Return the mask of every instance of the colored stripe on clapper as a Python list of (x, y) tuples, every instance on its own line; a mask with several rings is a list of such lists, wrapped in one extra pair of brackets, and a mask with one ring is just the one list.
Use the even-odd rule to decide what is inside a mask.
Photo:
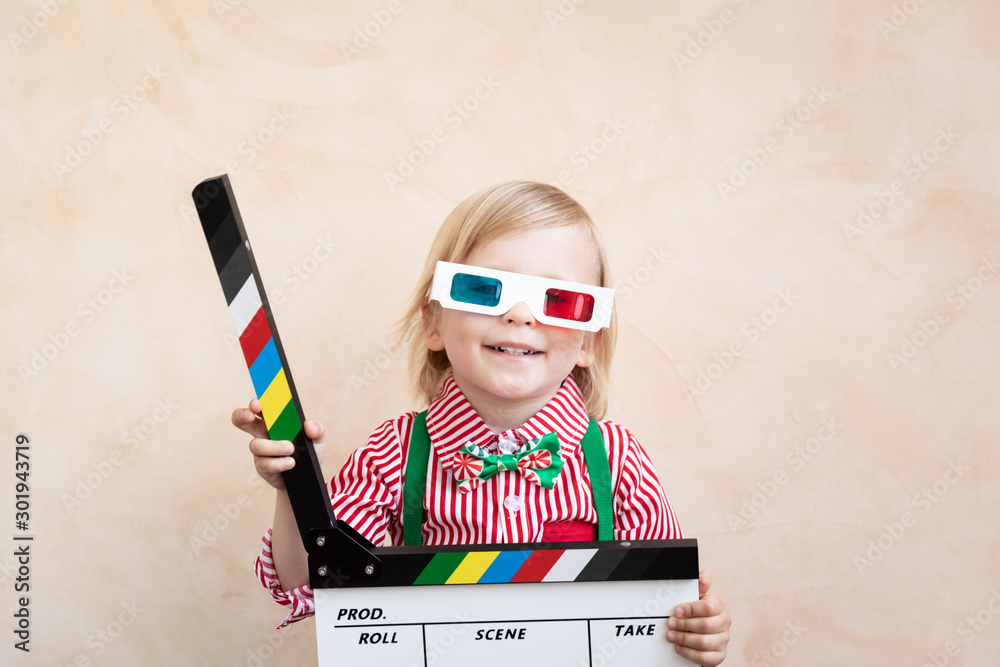
[(348, 582), (347, 587), (429, 585), (495, 584), (624, 581), (643, 581), (657, 579), (696, 579), (698, 575), (697, 541), (680, 539), (631, 542), (612, 544), (597, 542), (567, 543), (565, 549), (558, 543), (550, 543), (541, 548), (533, 548), (527, 545), (486, 545), (470, 551), (460, 551), (453, 547), (440, 547), (449, 551), (429, 551), (431, 547), (386, 547), (378, 550), (386, 573), (383, 581), (367, 583), (359, 580)]
[[(599, 552), (597, 548), (572, 550), (534, 550), (455, 552), (443, 552), (436, 554), (413, 581), (414, 585), (514, 583), (563, 582), (576, 581)], [(609, 569), (599, 565), (597, 569), (604, 570)]]
[(531, 553), (530, 551), (508, 551), (502, 553), (496, 558), (477, 583), (508, 583), (520, 568)]
[[(301, 428), (294, 406), (288, 382), (275, 346), (273, 336), (268, 326), (262, 305), (251, 315), (247, 312), (246, 304), (261, 304), (254, 279), (250, 274), (240, 292), (249, 292), (246, 303), (230, 303), (230, 311), (250, 373), (269, 435), (272, 440), (292, 440)], [(252, 301), (248, 296), (257, 296)]]
[(293, 440), (302, 428), (293, 400), (287, 376), (280, 359), (246, 247), (241, 241), (237, 226), (228, 215), (226, 221), (217, 228), (209, 240), (209, 244), (245, 360), (247, 364), (269, 436), (273, 440)]

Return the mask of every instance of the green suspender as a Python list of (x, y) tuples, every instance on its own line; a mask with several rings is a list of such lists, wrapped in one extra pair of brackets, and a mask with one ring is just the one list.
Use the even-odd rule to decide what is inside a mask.
[[(411, 433), (404, 486), (403, 505), (404, 546), (418, 546), (422, 544), (423, 503), (426, 486), (426, 477), (430, 448), (430, 440), (426, 425), (426, 410), (416, 416)], [(598, 540), (611, 541), (613, 525), (610, 470), (607, 453), (599, 428), (594, 420), (591, 420), (581, 444), (590, 479), (598, 521)]]
[(416, 416), (412, 428), (407, 459), (406, 475), (404, 480), (403, 501), (404, 546), (420, 546), (422, 542), (423, 505), (430, 448), (430, 439), (426, 424), (426, 410)]
[(587, 430), (581, 442), (582, 449), (590, 478), (595, 507), (598, 517), (598, 541), (608, 541), (613, 539), (612, 534), (613, 521), (612, 514), (612, 501), (611, 478), (607, 451), (597, 423), (591, 419)]

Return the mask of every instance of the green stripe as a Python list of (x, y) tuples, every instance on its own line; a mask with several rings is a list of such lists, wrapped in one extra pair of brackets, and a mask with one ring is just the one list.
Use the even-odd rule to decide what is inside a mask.
[(444, 584), (447, 580), (457, 568), (467, 555), (467, 552), (439, 552), (432, 559), (414, 582), (414, 585), (435, 585)]
[(294, 401), (290, 399), (269, 430), (269, 438), (272, 440), (293, 440), (302, 428), (294, 405)]

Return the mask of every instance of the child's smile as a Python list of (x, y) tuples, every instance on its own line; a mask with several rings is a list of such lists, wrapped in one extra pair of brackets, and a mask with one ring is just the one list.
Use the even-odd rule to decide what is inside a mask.
[[(594, 335), (575, 329), (545, 325), (537, 321), (525, 303), (519, 302), (499, 316), (477, 314), (448, 309), (438, 309), (436, 319), (425, 332), (429, 349), (446, 350), (457, 385), (490, 427), (506, 430), (524, 423), (551, 399), (575, 366), (587, 366), (592, 362)], [(580, 283), (598, 284), (596, 250), (580, 225), (537, 229), (505, 236), (475, 247), (462, 264)]]
[(521, 348), (506, 344), (499, 345), (487, 345), (491, 350), (510, 355), (519, 356), (541, 354), (540, 351), (527, 348)]

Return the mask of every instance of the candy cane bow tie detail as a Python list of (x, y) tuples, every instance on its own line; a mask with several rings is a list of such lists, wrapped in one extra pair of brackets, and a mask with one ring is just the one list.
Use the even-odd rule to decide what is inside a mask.
[(517, 470), (528, 480), (548, 489), (552, 489), (563, 465), (558, 437), (555, 433), (547, 433), (540, 438), (530, 439), (525, 450), (514, 454), (493, 455), (471, 442), (462, 446), (456, 454), (453, 463), (453, 473), (461, 491), (469, 491), (481, 481), (485, 481), (501, 470)]

